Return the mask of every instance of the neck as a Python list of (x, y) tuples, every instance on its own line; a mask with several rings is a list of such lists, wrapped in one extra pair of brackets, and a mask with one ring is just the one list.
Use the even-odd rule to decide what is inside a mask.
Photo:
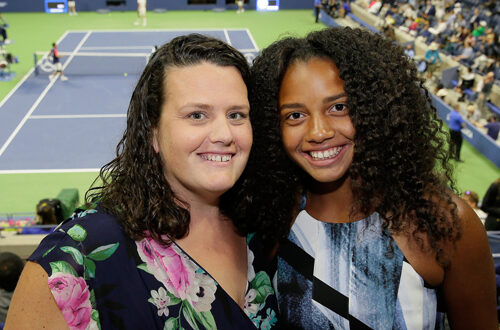
[(351, 186), (351, 178), (346, 175), (341, 179), (334, 182), (326, 183), (320, 183), (316, 181), (311, 181), (307, 188), (307, 202), (306, 209), (308, 213), (316, 219), (324, 222), (337, 223), (353, 222), (364, 218), (364, 216), (359, 214), (350, 214), (354, 203), (354, 198)]

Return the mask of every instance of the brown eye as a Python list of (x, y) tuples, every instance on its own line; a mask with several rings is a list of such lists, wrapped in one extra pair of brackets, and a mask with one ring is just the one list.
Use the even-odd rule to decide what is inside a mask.
[(290, 119), (295, 120), (300, 119), (302, 118), (302, 114), (298, 112), (293, 112), (289, 114), (286, 118), (286, 119)]
[(336, 104), (332, 106), (331, 110), (335, 112), (341, 112), (347, 110), (347, 106), (346, 104), (338, 103), (340, 104)]

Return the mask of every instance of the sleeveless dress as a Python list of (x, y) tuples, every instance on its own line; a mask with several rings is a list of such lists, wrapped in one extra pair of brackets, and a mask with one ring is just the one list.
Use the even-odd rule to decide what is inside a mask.
[(299, 213), (288, 238), (280, 247), (279, 253), (277, 282), (280, 311), (280, 325), (288, 329), (444, 329), (443, 314), (437, 312), (437, 294), (435, 289), (427, 287), (423, 280), (405, 259), (402, 252), (382, 228), (382, 221), (378, 213), (374, 213), (365, 219), (350, 223), (327, 223), (316, 220), (304, 210)]
[(29, 260), (40, 264), (48, 274), (48, 285), (70, 329), (271, 329), (277, 325), (277, 301), (269, 274), (276, 273), (276, 266), (267, 262), (256, 235), (247, 236), (248, 278), (245, 309), (241, 309), (208, 272), (204, 269), (175, 243), (166, 248), (149, 237), (136, 242), (125, 234), (122, 226), (116, 218), (99, 210), (94, 209), (75, 214), (44, 239)]

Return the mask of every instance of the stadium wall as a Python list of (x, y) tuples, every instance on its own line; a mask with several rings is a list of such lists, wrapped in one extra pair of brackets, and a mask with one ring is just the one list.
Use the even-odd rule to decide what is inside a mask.
[[(233, 10), (238, 7), (234, 4), (230, 4), (226, 5), (226, 0), (216, 0), (216, 5), (188, 5), (188, 0), (147, 0), (147, 10), (161, 9), (172, 10), (202, 10), (223, 9)], [(106, 0), (76, 0), (76, 7), (77, 11), (95, 11), (105, 9), (112, 11), (135, 11), (137, 8), (137, 0), (113, 1), (123, 3), (122, 5), (114, 6), (108, 6)], [(45, 12), (45, 2), (42, 0), (24, 0), (22, 1), (8, 1), (6, 6), (0, 9), (3, 12)], [(313, 8), (314, 0), (280, 0), (280, 9), (308, 9)], [(256, 9), (257, 0), (249, 0), (245, 7), (248, 9)]]

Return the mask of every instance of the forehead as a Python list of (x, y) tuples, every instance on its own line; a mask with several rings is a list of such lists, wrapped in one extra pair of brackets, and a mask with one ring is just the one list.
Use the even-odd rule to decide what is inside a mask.
[(180, 66), (170, 66), (165, 69), (164, 82), (164, 93), (167, 95), (174, 93), (173, 92), (182, 94), (195, 92), (198, 93), (207, 90), (225, 89), (229, 91), (237, 90), (241, 89), (241, 85), (246, 86), (239, 70), (233, 66), (223, 66), (208, 62), (201, 62), (192, 65)]
[(328, 59), (315, 57), (305, 61), (299, 60), (292, 62), (286, 70), (281, 83), (280, 96), (284, 93), (292, 93), (292, 94), (305, 92), (327, 90), (343, 90), (344, 82), (340, 77), (338, 68), (332, 60)]

